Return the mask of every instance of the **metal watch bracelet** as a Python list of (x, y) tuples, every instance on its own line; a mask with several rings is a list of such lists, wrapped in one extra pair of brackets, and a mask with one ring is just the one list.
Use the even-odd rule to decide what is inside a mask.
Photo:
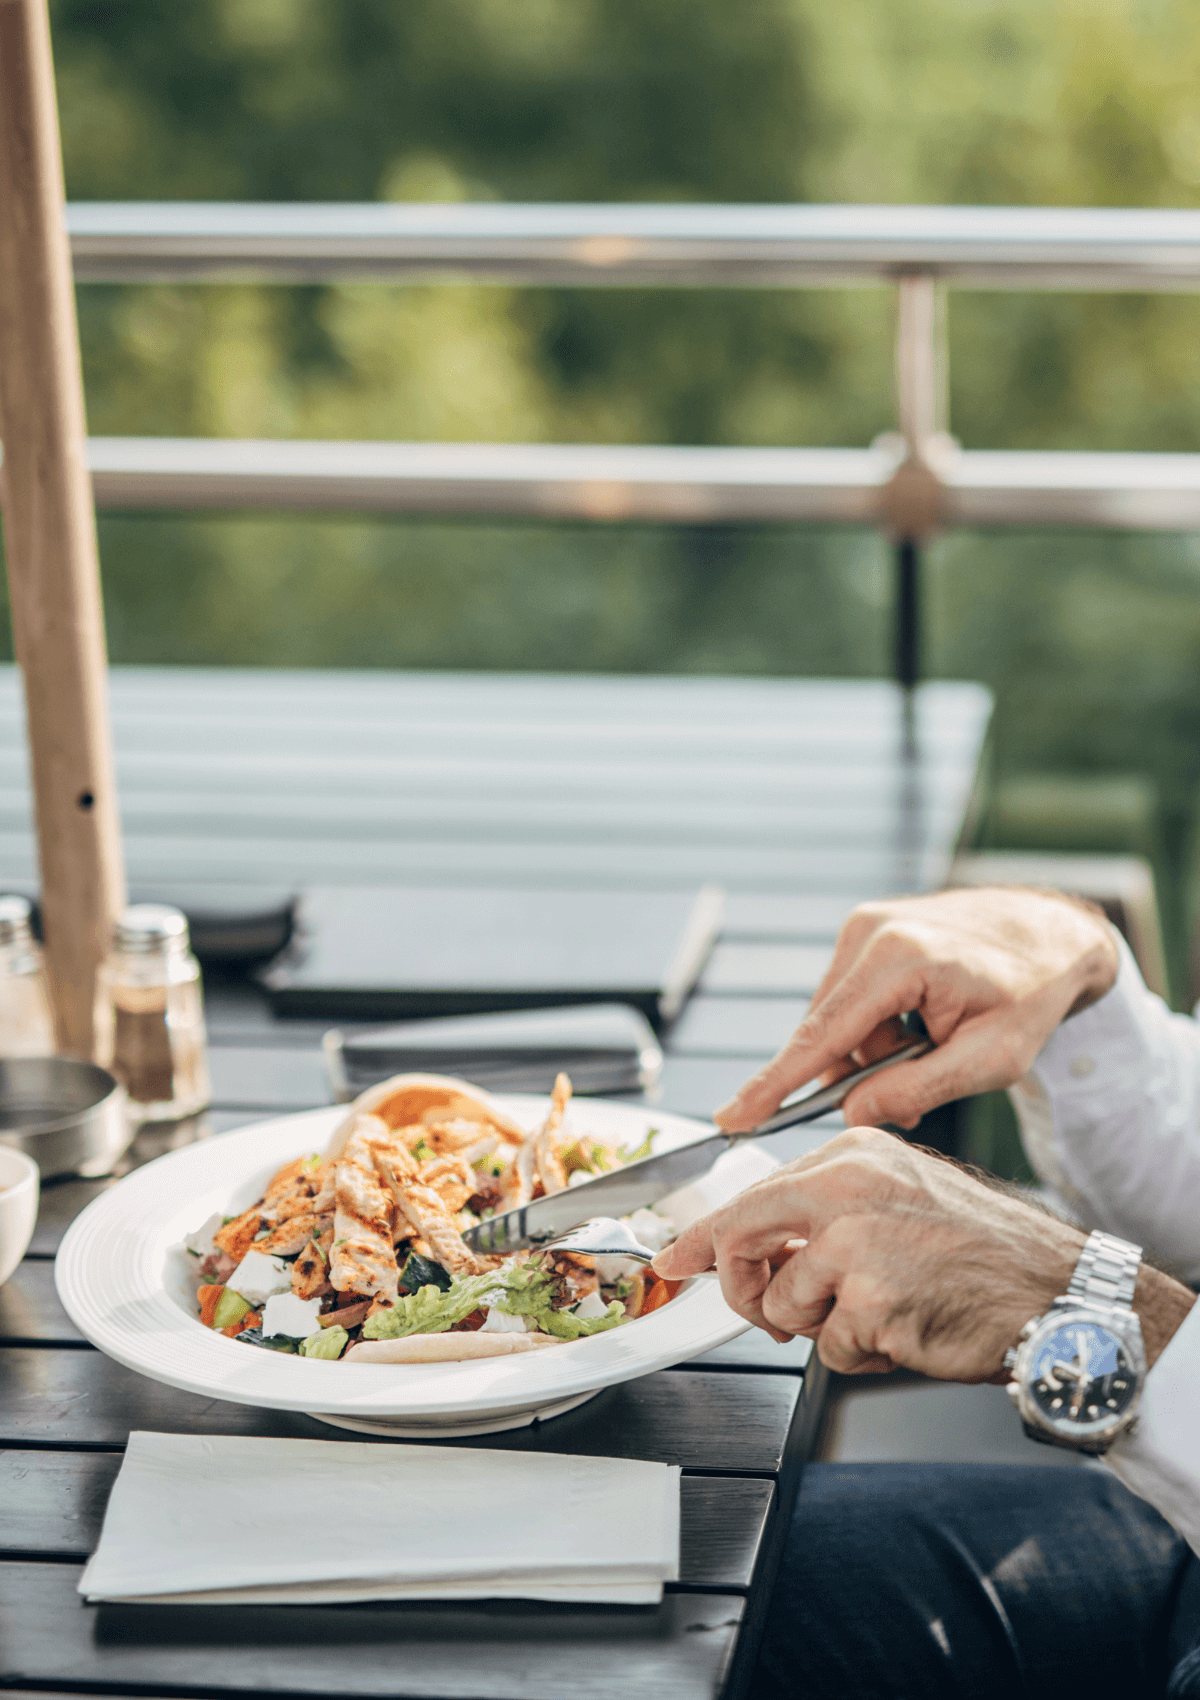
[(1131, 1309), (1143, 1248), (1098, 1230), (1091, 1233), (1081, 1252), (1065, 1294), (1053, 1302), (1060, 1307), (1073, 1302), (1089, 1303), (1108, 1308)]

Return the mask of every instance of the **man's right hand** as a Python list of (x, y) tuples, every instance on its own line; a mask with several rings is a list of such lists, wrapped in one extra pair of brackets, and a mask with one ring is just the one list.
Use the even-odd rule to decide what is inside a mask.
[(919, 1060), (895, 1065), (854, 1089), (843, 1108), (848, 1123), (914, 1126), (926, 1111), (956, 1098), (1006, 1087), (1023, 1076), (1062, 1019), (1104, 996), (1116, 980), (1119, 958), (1114, 931), (1100, 913), (1057, 894), (1010, 889), (949, 890), (929, 896), (866, 904), (855, 910), (841, 931), (831, 965), (803, 1021), (782, 1051), (717, 1114), (718, 1124), (732, 1131), (748, 1130), (774, 1111), (790, 1094), (813, 1079), (833, 1079), (897, 1046), (896, 1016), (915, 1009), (922, 1016), (937, 1049)]

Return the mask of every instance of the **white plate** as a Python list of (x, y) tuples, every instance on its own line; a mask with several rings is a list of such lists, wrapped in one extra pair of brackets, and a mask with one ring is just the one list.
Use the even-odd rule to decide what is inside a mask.
[[(259, 1351), (202, 1327), (195, 1310), (195, 1262), (182, 1247), (182, 1239), (218, 1210), (227, 1215), (253, 1204), (280, 1165), (323, 1146), (346, 1108), (334, 1107), (261, 1122), (166, 1155), (131, 1174), (88, 1206), (67, 1232), (57, 1257), (56, 1283), (63, 1305), (82, 1334), (105, 1353), (140, 1374), (203, 1397), (312, 1414), (341, 1426), (400, 1437), (493, 1432), (567, 1410), (604, 1387), (701, 1355), (735, 1337), (748, 1326), (726, 1306), (714, 1277), (693, 1278), (663, 1309), (614, 1330), (545, 1351), (512, 1357), (431, 1365), (363, 1365), (307, 1359)], [(663, 1152), (711, 1133), (711, 1128), (685, 1118), (600, 1100), (573, 1099), (570, 1128), (612, 1144), (639, 1144), (650, 1126), (660, 1130), (653, 1149)], [(680, 1228), (777, 1166), (759, 1147), (739, 1147), (722, 1158), (710, 1175), (673, 1196), (669, 1214)], [(532, 1127), (544, 1116), (548, 1099), (503, 1096), (497, 1101), (520, 1125)]]

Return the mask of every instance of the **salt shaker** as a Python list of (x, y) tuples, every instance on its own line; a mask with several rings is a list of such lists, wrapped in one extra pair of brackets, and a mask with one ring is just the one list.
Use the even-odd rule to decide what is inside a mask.
[(199, 964), (191, 952), (186, 918), (179, 910), (163, 905), (145, 904), (126, 907), (116, 923), (111, 951), (98, 972), (95, 1018), (96, 1060), (123, 1082), (133, 1115), (143, 1121), (172, 1121), (195, 1114), (210, 1103), (209, 1073)]
[(51, 1056), (57, 1051), (55, 1030), (46, 975), (41, 951), (31, 932), (31, 907), (26, 899), (16, 896), (0, 897), (0, 1057)]

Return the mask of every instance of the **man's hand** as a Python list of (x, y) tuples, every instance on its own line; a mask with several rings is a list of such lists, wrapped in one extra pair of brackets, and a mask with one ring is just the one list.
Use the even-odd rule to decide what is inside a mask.
[[(782, 1341), (799, 1334), (815, 1339), (822, 1362), (843, 1373), (882, 1372), (901, 1365), (937, 1378), (973, 1382), (1001, 1379), (1004, 1353), (1017, 1342), (1021, 1328), (1065, 1291), (1086, 1237), (1080, 1230), (1001, 1190), (986, 1185), (956, 1164), (874, 1128), (854, 1128), (753, 1186), (712, 1215), (694, 1224), (653, 1260), (656, 1272), (675, 1280), (716, 1267), (726, 1300), (737, 1313)], [(1194, 1296), (1178, 1283), (1143, 1264), (1135, 1297), (1151, 1363), (1186, 1315)]]
[(1031, 891), (998, 889), (942, 892), (931, 896), (868, 904), (856, 909), (842, 929), (831, 966), (789, 1044), (715, 1117), (721, 1126), (736, 1131), (756, 1126), (800, 1086), (815, 1079), (832, 1080), (898, 1046), (895, 1018), (908, 1010), (920, 1011), (937, 1049), (925, 1057), (884, 1071), (849, 1094), (845, 1107), (846, 1120), (913, 1127), (927, 1110), (956, 1098), (1008, 1086), (1023, 1076), (1060, 1021), (1109, 991), (1120, 963), (1114, 933), (1104, 917), (1068, 898)]

